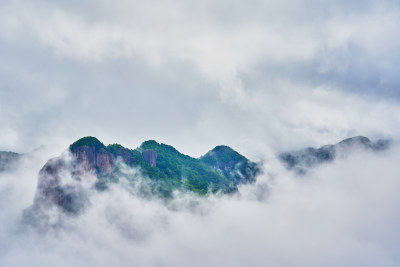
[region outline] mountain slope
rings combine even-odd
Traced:
[[[217,192],[228,193],[237,191],[237,185],[254,181],[256,176],[259,172],[258,166],[227,146],[217,147],[199,159],[184,155],[171,146],[158,143],[153,140],[143,142],[138,149],[129,149],[117,144],[113,144],[106,146],[94,137],[85,137],[70,145],[67,155],[49,160],[40,171],[37,191],[34,203],[37,207],[48,207],[55,204],[67,212],[76,213],[87,203],[87,196],[85,192],[89,189],[106,190],[111,183],[120,183],[122,178],[128,186],[132,187],[144,196],[152,195],[163,198],[171,198],[174,190],[185,191],[191,191],[201,195],[211,192]],[[140,172],[129,171],[130,167]],[[136,186],[142,182],[140,187]]]
[[[110,185],[119,183],[132,193],[145,197],[157,197],[166,200],[172,198],[174,191],[193,192],[199,195],[218,192],[229,193],[237,191],[239,185],[254,182],[260,171],[260,166],[244,157],[228,146],[218,146],[199,158],[193,158],[181,153],[173,147],[165,144],[161,144],[153,140],[145,141],[137,149],[129,149],[117,144],[113,144],[106,146],[95,137],[85,137],[73,143],[65,153],[59,157],[49,160],[39,172],[38,184],[33,206],[26,214],[31,216],[46,218],[44,211],[55,207],[71,214],[78,214],[90,200],[91,190],[103,191],[108,189]],[[307,148],[296,151],[282,153],[278,156],[287,168],[303,175],[311,168],[320,164],[330,162],[355,150],[381,151],[389,147],[389,141],[381,140],[374,142],[365,137],[353,137],[342,141],[334,145],[328,145],[318,148]]]
[[[238,183],[251,179],[251,180],[255,180],[255,175],[259,173],[260,170],[256,163],[250,161],[246,158],[235,151],[231,148],[227,146],[217,146],[212,150],[205,155],[200,158],[201,161],[206,164],[212,166],[216,169],[231,181]]]

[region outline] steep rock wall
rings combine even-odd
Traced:
[[[154,150],[144,150],[142,153],[142,155],[145,161],[151,165],[153,167],[155,167],[157,162],[157,156],[158,156],[156,151]]]

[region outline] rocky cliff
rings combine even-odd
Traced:
[[[150,166],[155,167],[157,162],[157,152],[154,150],[144,150],[142,153],[142,155],[144,159]]]

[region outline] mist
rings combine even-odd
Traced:
[[[305,177],[286,170],[276,158],[270,156],[264,164],[264,172],[255,183],[241,186],[238,193],[233,195],[211,195],[200,197],[190,193],[177,193],[171,201],[166,202],[156,198],[144,198],[123,186],[123,181],[102,192],[94,190],[88,191],[90,203],[81,214],[75,216],[67,215],[56,209],[49,211],[62,223],[57,227],[50,227],[44,232],[23,221],[23,211],[33,203],[38,171],[49,156],[56,156],[59,150],[39,151],[24,159],[17,169],[0,175],[0,195],[2,212],[0,218],[0,266],[92,266],[283,266],[398,266],[400,262],[398,251],[400,247],[399,212],[400,206],[399,145],[378,154],[363,150],[355,151],[345,158],[341,158],[313,169]],[[140,173],[137,169],[126,169],[128,171]],[[138,177],[138,182],[146,177]]]

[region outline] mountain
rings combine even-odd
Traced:
[[[145,198],[150,197],[156,197],[167,201],[172,198],[175,191],[186,192],[192,192],[201,196],[210,193],[230,193],[238,191],[238,185],[254,182],[261,171],[260,165],[251,161],[228,146],[218,146],[199,158],[194,158],[183,154],[170,145],[161,144],[153,140],[145,141],[137,149],[130,149],[117,144],[111,144],[106,146],[95,137],[84,137],[70,145],[67,151],[60,156],[49,160],[39,172],[37,189],[33,205],[25,213],[25,217],[32,221],[51,221],[50,215],[44,211],[58,208],[69,214],[78,214],[90,201],[90,195],[93,190],[102,191],[107,190],[112,184],[120,184],[133,193]],[[318,148],[311,147],[295,151],[281,153],[277,156],[287,168],[299,174],[306,174],[309,169],[318,165],[330,162],[339,157],[343,157],[355,150],[371,151],[375,152],[387,149],[391,143],[387,140],[379,140],[373,143],[366,137],[359,136],[346,139],[334,145],[328,145]]]
[[[319,148],[314,148],[310,147],[295,151],[285,152],[277,155],[284,164],[286,168],[295,171],[299,174],[306,174],[308,169],[321,164],[333,161],[336,158],[340,156],[345,156],[349,153],[356,150],[382,151],[388,148],[390,144],[390,141],[381,139],[375,142],[371,142],[367,137],[359,136],[346,139],[334,145],[326,145]]]
[[[246,158],[231,148],[227,146],[218,146],[200,158],[202,162],[220,171],[224,176],[229,178],[229,180],[237,184],[239,183],[246,182],[250,179],[252,182],[255,178],[255,173],[258,173],[259,169],[256,163],[250,161]]]
[[[117,144],[113,144],[106,146],[95,137],[84,137],[72,144],[64,155],[49,160],[40,171],[37,190],[34,202],[34,207],[48,207],[55,205],[70,213],[76,213],[88,202],[86,189],[106,190],[112,184],[121,182],[145,197],[152,195],[165,199],[172,197],[175,190],[182,191],[190,191],[200,195],[219,192],[224,193],[236,192],[238,185],[255,181],[255,177],[260,171],[259,166],[238,153],[228,146],[218,146],[200,158],[193,158],[177,151],[174,147],[151,140],[144,142],[137,149],[129,149]]]
[[[2,151],[0,151],[0,172],[3,172],[9,170],[16,165],[18,161],[21,157],[23,155],[14,152]]]

